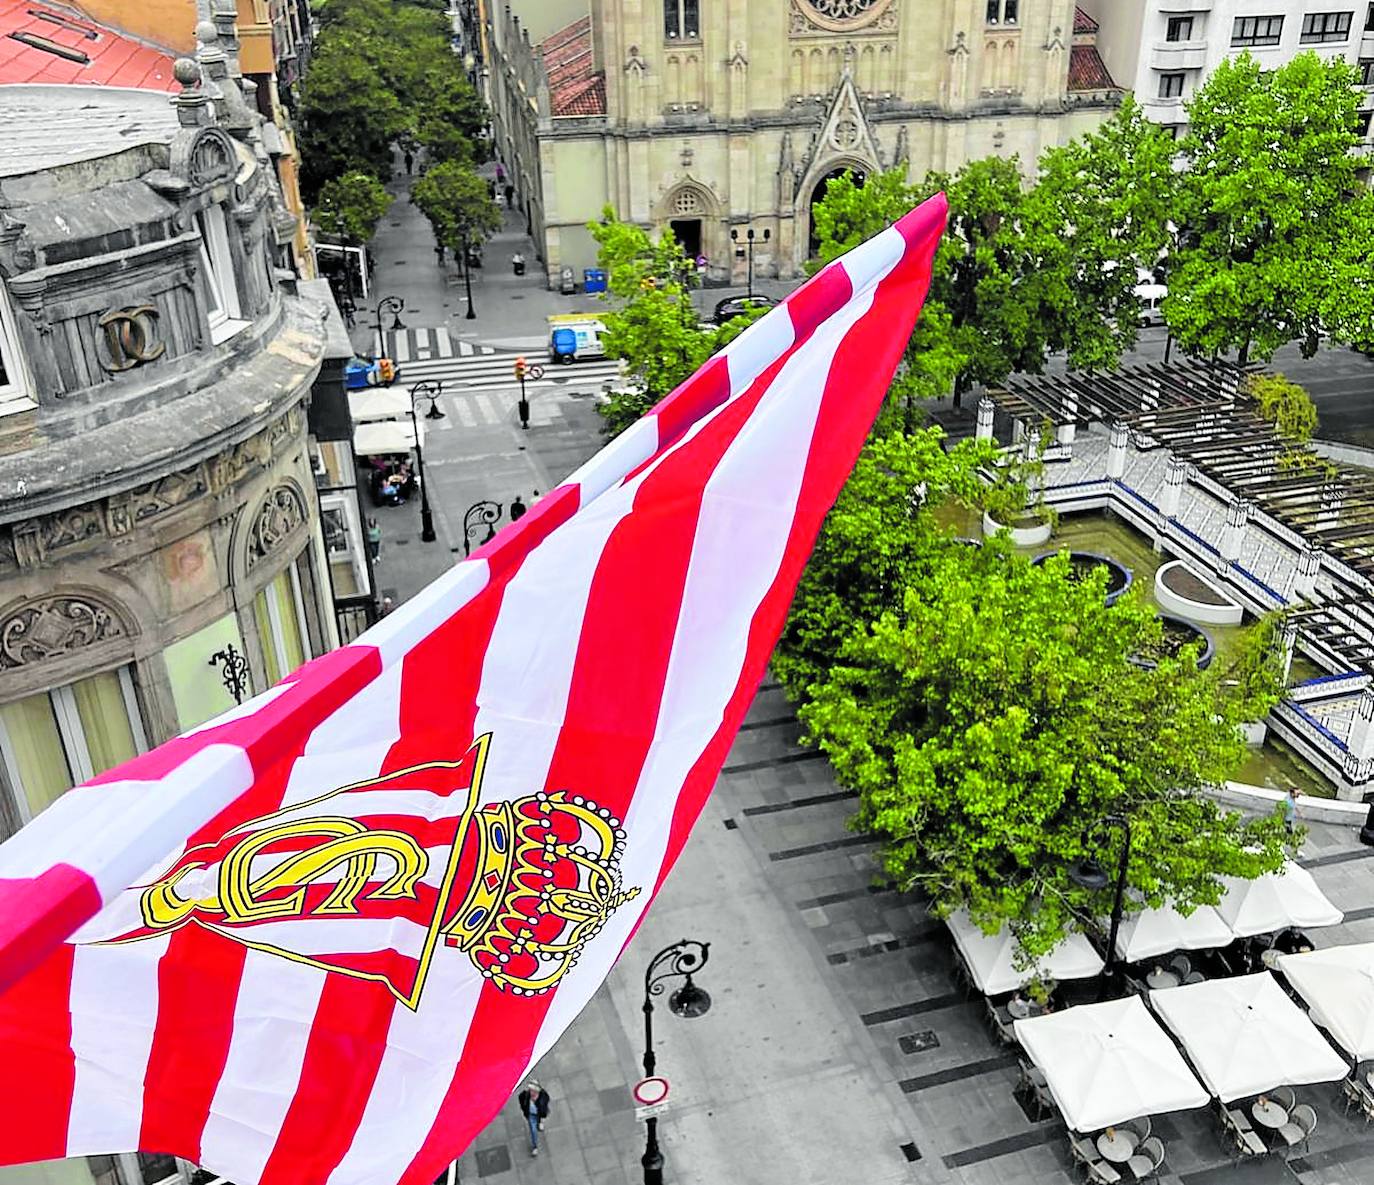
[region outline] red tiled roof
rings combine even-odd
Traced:
[[[606,114],[606,97],[604,73],[594,69],[590,17],[584,17],[547,38],[539,47],[549,85],[552,116],[596,116]]]
[[[0,0],[0,84],[86,84],[172,92],[174,88],[173,57],[124,35],[115,33],[66,9],[32,0]]]
[[[1119,89],[1110,75],[1096,47],[1092,45],[1075,45],[1071,46],[1067,90],[1073,92],[1112,90]]]
[[[1075,13],[1073,30],[1074,34],[1085,34],[1097,32],[1100,24],[1080,7],[1075,7]]]

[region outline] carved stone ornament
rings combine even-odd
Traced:
[[[176,175],[183,177],[195,188],[204,188],[218,182],[232,180],[238,170],[238,158],[231,138],[220,127],[208,126],[180,132],[173,143],[171,157],[171,171]]]
[[[7,669],[62,656],[97,643],[127,636],[125,627],[114,612],[93,599],[83,597],[53,596],[25,603],[0,620],[0,669]]]
[[[625,72],[634,76],[638,79],[642,79],[643,75],[647,72],[647,63],[640,50],[639,45],[630,45],[624,67]]]
[[[272,490],[259,510],[253,523],[247,544],[247,569],[252,570],[256,563],[271,554],[299,528],[306,519],[306,510],[299,491],[290,486],[282,485]]]
[[[119,373],[160,358],[166,352],[166,342],[160,339],[158,324],[160,311],[150,303],[107,311],[99,318],[97,324],[104,332],[104,353],[97,358],[102,368],[111,373]]]
[[[858,30],[889,31],[896,28],[896,0],[792,0],[790,28],[793,34],[824,32],[852,32]]]

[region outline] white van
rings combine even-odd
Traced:
[[[1134,291],[1139,306],[1139,323],[1144,326],[1164,325],[1164,320],[1161,307],[1163,299],[1167,296],[1168,290],[1166,285],[1150,282],[1136,284]]]

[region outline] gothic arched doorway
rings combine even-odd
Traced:
[[[808,258],[815,258],[820,248],[820,240],[816,230],[815,207],[824,200],[829,183],[847,174],[851,176],[856,186],[861,187],[866,183],[867,175],[863,168],[852,165],[845,166],[833,169],[820,178],[811,193],[808,208],[810,216],[808,220]]]

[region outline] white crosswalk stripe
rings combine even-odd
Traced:
[[[387,330],[384,336],[384,354],[399,364],[442,359],[490,356],[497,354],[495,347],[461,340],[454,342],[444,327],[410,327],[399,330]]]
[[[439,356],[408,359],[393,355],[400,370],[399,383],[409,386],[421,381],[443,382],[445,393],[497,392],[507,395],[517,395],[519,386],[512,369],[517,353],[503,351],[486,354]],[[597,359],[565,366],[556,364],[546,365],[542,357],[525,355],[531,363],[545,367],[542,379],[526,379],[526,390],[532,397],[536,392],[561,388],[586,391],[600,390],[604,385],[621,377],[619,360]]]

